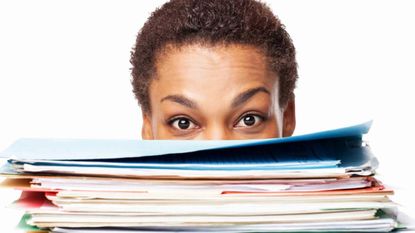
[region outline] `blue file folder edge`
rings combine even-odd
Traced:
[[[372,121],[348,127],[308,134],[282,138],[265,139],[255,140],[231,140],[209,141],[185,140],[123,140],[101,139],[48,139],[24,138],[17,141],[0,153],[0,157],[15,158],[23,160],[82,160],[130,158],[137,158],[141,157],[194,152],[206,150],[211,150],[239,148],[263,145],[273,145],[327,139],[345,138],[352,137],[360,138],[369,131]]]

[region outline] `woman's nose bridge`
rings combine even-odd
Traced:
[[[206,127],[203,133],[203,138],[207,140],[226,140],[231,138],[231,133],[230,131],[225,125],[221,124],[213,124]]]

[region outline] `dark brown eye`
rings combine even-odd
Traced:
[[[189,119],[182,117],[174,119],[170,122],[170,123],[173,127],[179,130],[187,130],[195,128],[197,128],[196,124],[195,124]]]
[[[235,126],[236,127],[240,128],[243,127],[247,128],[252,127],[254,127],[258,125],[264,121],[264,118],[258,115],[253,114],[250,114],[243,116]]]
[[[190,121],[187,119],[179,119],[178,122],[178,127],[181,129],[188,129],[190,125]]]
[[[250,126],[254,125],[255,124],[255,120],[254,116],[248,115],[249,116],[245,116],[243,119],[243,120],[245,124],[245,125]]]

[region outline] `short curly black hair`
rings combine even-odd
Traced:
[[[133,91],[143,111],[147,113],[151,112],[149,96],[149,86],[156,73],[155,67],[157,55],[168,45],[174,45],[178,47],[189,44],[224,45],[249,45],[261,50],[267,58],[269,67],[279,77],[279,102],[281,106],[285,106],[293,94],[298,76],[295,54],[295,48],[289,35],[280,21],[264,3],[254,0],[170,0],[152,13],[138,34],[135,46],[131,51],[132,79]]]

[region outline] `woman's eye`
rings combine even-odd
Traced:
[[[263,117],[256,115],[251,114],[243,116],[235,126],[236,127],[253,127],[259,124],[264,120]]]
[[[175,128],[181,130],[187,130],[197,128],[196,124],[195,124],[189,119],[185,118],[181,117],[183,118],[177,118],[171,121],[170,124]]]

